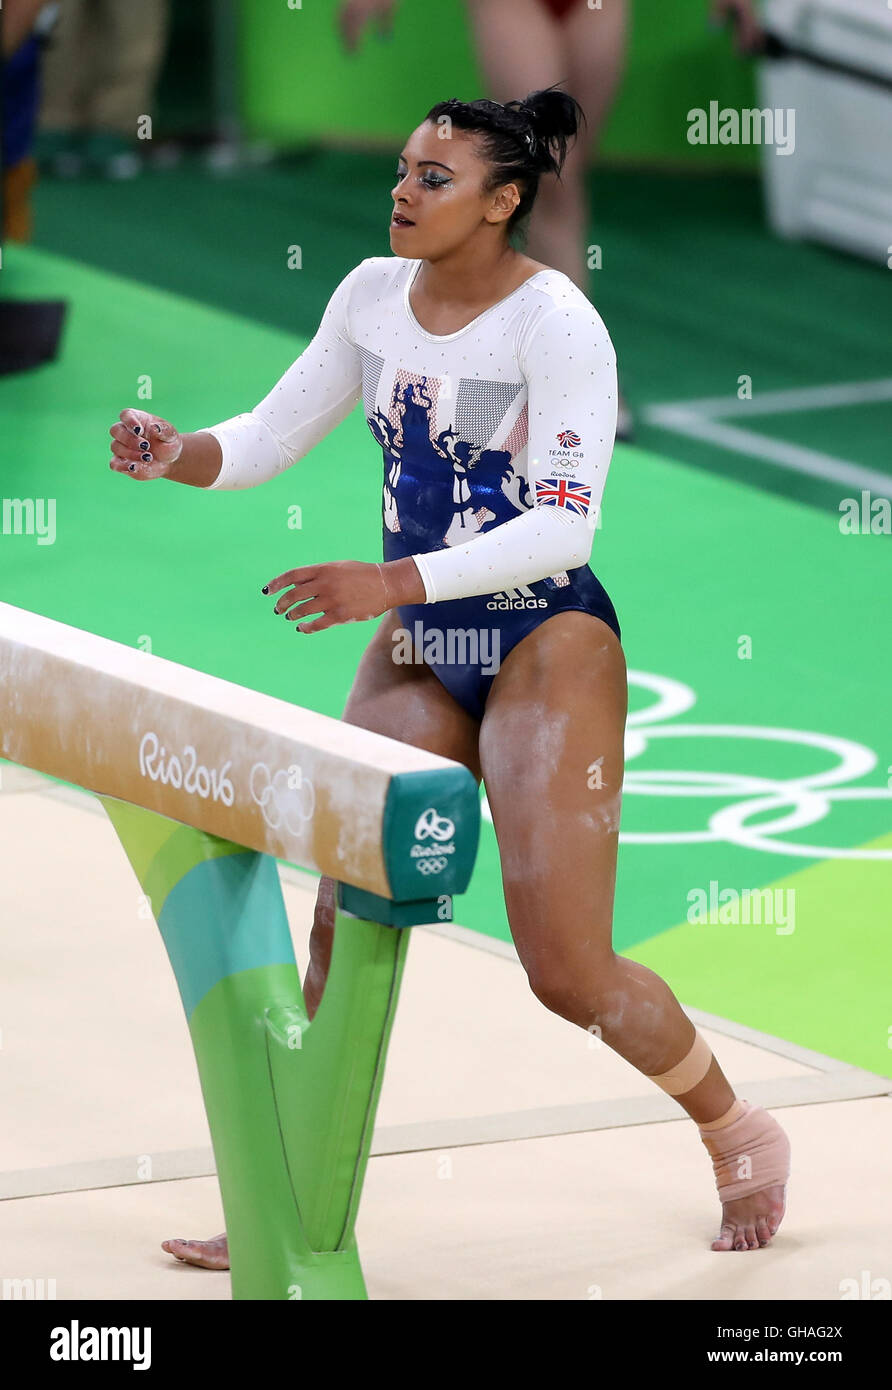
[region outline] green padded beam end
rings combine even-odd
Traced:
[[[458,765],[453,768],[395,774],[389,783],[383,818],[382,849],[392,900],[396,903],[418,903],[422,898],[437,899],[463,893],[469,884],[479,840],[481,812],[478,786],[469,769]],[[387,921],[376,908],[373,920]]]

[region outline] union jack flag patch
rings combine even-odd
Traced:
[[[536,480],[536,505],[551,505],[565,507],[583,516],[587,516],[591,497],[591,488],[585,484],[562,478],[553,478],[542,481]]]

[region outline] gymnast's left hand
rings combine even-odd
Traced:
[[[311,633],[349,622],[370,620],[403,603],[413,601],[404,594],[421,591],[420,601],[424,603],[424,586],[414,562],[409,558],[381,564],[358,562],[335,562],[289,570],[269,581],[261,591],[265,594],[282,593],[274,605],[274,612],[293,622],[301,633]],[[308,619],[321,612],[324,616]]]

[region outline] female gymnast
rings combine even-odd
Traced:
[[[563,78],[586,112],[588,139],[572,143],[559,179],[544,171],[528,230],[527,246],[533,257],[566,274],[584,293],[589,282],[587,172],[623,77],[631,17],[630,0],[601,0],[596,4],[581,0],[465,0],[470,34],[489,96],[502,102],[518,91],[547,87]],[[341,0],[338,12],[339,28],[347,51],[355,51],[369,25],[385,33],[392,25],[401,0]],[[739,52],[754,53],[762,36],[753,0],[708,0],[713,23],[733,22]],[[616,436],[625,440],[633,436],[633,418],[620,390]],[[672,26],[670,7],[666,6],[666,15],[650,22]]]
[[[519,91],[545,88],[563,78],[586,112],[586,139],[579,139],[570,146],[559,179],[544,169],[524,244],[535,259],[565,273],[585,294],[591,274],[587,261],[588,199],[586,172],[616,95],[624,66],[628,20],[628,0],[605,0],[597,11],[584,0],[466,0],[469,33],[489,97],[503,102]],[[340,33],[349,52],[356,49],[367,25],[391,26],[400,0],[342,0],[338,13]],[[630,440],[633,434],[633,418],[620,389],[617,398],[617,439]]]
[[[783,1217],[790,1148],[780,1124],[763,1109],[737,1098],[709,1048],[661,977],[612,949],[612,916],[620,815],[627,688],[619,625],[611,600],[589,566],[595,523],[614,442],[617,367],[610,338],[596,309],[566,275],[530,258],[515,246],[545,172],[558,175],[582,113],[574,97],[553,87],[510,102],[445,100],[432,108],[399,155],[390,230],[392,255],[364,259],[335,289],[313,341],[256,408],[208,429],[181,435],[167,420],[129,408],[112,427],[112,468],[140,480],[163,477],[201,489],[260,485],[302,458],[362,401],[369,430],[383,453],[383,563],[321,562],[283,571],[262,585],[280,615],[303,635],[384,615],[359,664],[343,720],[462,762],[485,787],[494,822],[511,933],[534,994],[547,1008],[602,1040],[677,1101],[694,1122],[711,1157],[723,1211],[713,1250],[754,1250],[769,1243]],[[400,631],[447,636],[450,629],[476,630],[498,644],[498,670],[472,662],[404,664],[393,659]],[[311,1019],[324,990],[334,931],[334,883],[320,880],[304,994]],[[164,1242],[171,1254],[211,1268],[227,1267],[225,1235],[212,1241]]]

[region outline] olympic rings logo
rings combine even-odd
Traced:
[[[424,875],[428,875],[441,872],[446,866],[448,861],[445,857],[439,856],[438,857],[418,860],[417,863],[418,870]]]
[[[742,741],[743,757],[751,758],[761,743],[769,752],[773,744],[817,756],[820,770],[784,779],[742,771],[660,770],[626,769],[623,795],[698,800],[737,799],[713,812],[702,826],[694,829],[620,832],[621,843],[658,845],[723,841],[744,848],[802,858],[892,860],[892,850],[803,843],[779,837],[824,821],[839,802],[892,801],[892,788],[885,786],[853,786],[848,784],[875,771],[878,756],[865,745],[841,737],[809,731],[753,725],[669,723],[696,705],[696,691],[679,681],[649,673],[629,671],[629,683],[652,693],[656,698],[651,704],[630,714],[627,722],[625,750],[627,764],[643,758],[658,739]],[[481,808],[485,819],[493,820],[485,797]]]
[[[266,824],[272,829],[277,830],[284,827],[292,836],[301,837],[315,810],[315,792],[312,784],[296,763],[287,769],[281,769],[272,776],[266,764],[259,762],[252,767],[249,784],[252,798],[260,807]]]

